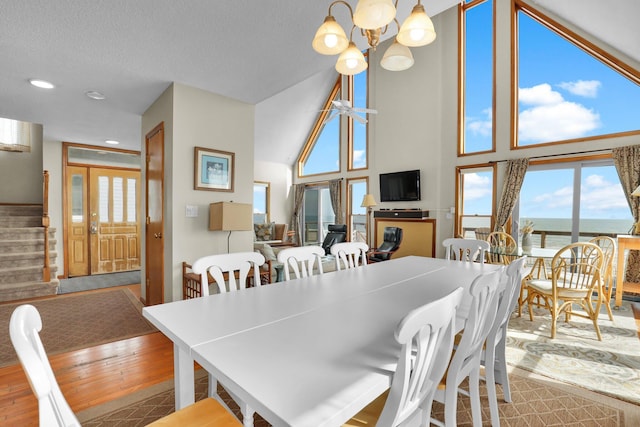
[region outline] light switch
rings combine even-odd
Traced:
[[[194,205],[186,205],[186,217],[197,217],[198,215],[198,206]]]

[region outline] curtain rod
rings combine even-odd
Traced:
[[[598,149],[596,150],[590,150],[574,152],[544,155],[539,156],[529,157],[529,160],[534,160],[553,157],[572,156],[570,155],[587,154],[596,153],[600,152],[605,153],[611,153],[613,149]],[[489,163],[499,163],[508,161],[510,159],[504,159],[506,160],[489,161]]]

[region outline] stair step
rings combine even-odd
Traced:
[[[0,269],[0,287],[1,287],[7,284],[27,282],[43,281],[42,273],[43,265],[33,265],[23,267],[5,268]],[[50,268],[51,274],[54,278],[57,271],[57,266],[51,264]]]
[[[42,205],[0,205],[0,216],[37,216],[42,217],[43,213],[43,209]]]
[[[0,228],[5,228],[28,227],[42,227],[42,215],[38,216],[0,216]]]
[[[44,252],[44,242],[43,238],[38,240],[0,240],[0,253],[7,253],[30,252]],[[56,240],[51,238],[49,241],[49,250],[51,251],[55,250]]]
[[[24,267],[38,265],[42,266],[44,263],[44,252],[18,252],[16,253],[0,253],[0,270],[5,269]],[[57,257],[57,251],[50,251],[49,256],[50,263],[51,265],[55,264]]]
[[[0,241],[5,240],[25,240],[44,239],[44,227],[14,227],[6,228],[0,227]],[[49,237],[51,238],[55,237],[56,228],[49,228]]]
[[[13,283],[9,285],[0,285],[0,302],[20,300],[53,295],[57,294],[59,286],[59,279],[54,279],[49,282],[36,281],[30,282]]]

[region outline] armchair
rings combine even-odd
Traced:
[[[346,224],[329,224],[328,227],[328,233],[323,240],[322,247],[325,251],[325,255],[331,255],[331,246],[336,243],[340,243],[346,241],[347,229]]]
[[[368,257],[368,262],[377,262],[389,260],[393,254],[398,250],[402,241],[403,233],[402,228],[396,227],[385,227],[383,237],[383,241],[377,249],[369,252]]]

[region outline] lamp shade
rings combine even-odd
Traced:
[[[374,29],[381,28],[392,22],[396,14],[396,10],[392,0],[359,0],[356,7],[353,17],[354,24],[363,29]]]
[[[380,63],[384,69],[392,71],[402,71],[408,69],[415,63],[411,52],[409,48],[401,44],[396,40],[386,51]]]
[[[377,204],[372,194],[365,194],[365,195],[362,202],[361,207],[365,207],[367,208],[372,207],[377,205]]]
[[[406,46],[413,47],[424,46],[434,41],[436,37],[435,29],[431,20],[426,13],[423,5],[417,4],[413,9],[409,17],[403,22],[397,35],[397,40],[402,44]]]
[[[252,205],[250,204],[226,202],[218,202],[210,204],[210,215],[209,230],[214,231],[242,231],[253,230]]]
[[[323,24],[318,29],[312,42],[312,46],[316,52],[326,55],[335,55],[344,51],[349,46],[349,41],[343,29],[335,20],[333,16],[329,15],[325,19]]]
[[[368,64],[362,53],[353,42],[349,42],[348,48],[341,53],[336,63],[335,67],[338,72],[344,75],[355,75],[367,69]]]
[[[640,184],[631,194],[631,196],[640,197]]]

